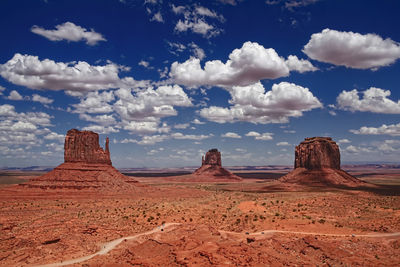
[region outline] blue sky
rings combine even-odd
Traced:
[[[0,166],[55,166],[63,161],[64,135],[71,127],[99,132],[101,145],[108,135],[113,163],[116,167],[175,167],[199,165],[203,152],[215,147],[222,151],[224,165],[250,165],[293,164],[294,147],[308,136],[330,136],[339,143],[343,162],[398,162],[400,151],[400,75],[400,37],[398,17],[400,1],[278,0],[261,1],[255,0],[176,1],[146,0],[65,1],[5,0],[0,2],[0,28],[3,37],[0,45]]]

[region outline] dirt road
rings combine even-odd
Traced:
[[[78,258],[55,263],[42,265],[38,265],[38,267],[51,267],[62,266],[79,263],[86,261],[96,256],[106,254],[113,249],[122,242],[126,240],[134,240],[142,236],[149,235],[155,233],[165,233],[170,231],[175,228],[171,226],[181,225],[180,223],[167,223],[157,227],[149,231],[137,234],[132,236],[122,237],[118,239],[105,243],[101,245],[101,249],[97,252],[83,257]],[[251,233],[240,233],[228,231],[218,230],[224,238],[236,237],[241,239],[247,237],[265,237],[272,234],[277,233],[283,233],[305,235],[325,236],[340,237],[356,237],[377,238],[381,238],[400,237],[400,232],[388,233],[357,234],[330,234],[311,232],[292,231],[278,230],[267,230]]]

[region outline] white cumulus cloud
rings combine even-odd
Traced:
[[[70,63],[56,62],[49,59],[39,60],[38,56],[24,55],[17,53],[12,58],[4,64],[0,64],[0,75],[5,79],[14,84],[25,86],[32,89],[57,90],[86,91],[116,88],[123,86],[135,86],[139,83],[130,77],[120,79],[118,75],[120,71],[127,71],[129,68],[109,62],[103,66],[93,66],[84,61],[80,61],[76,63]]]
[[[84,113],[109,113],[113,111],[112,104],[108,104],[114,100],[115,100],[114,92],[112,91],[104,91],[100,93],[97,91],[93,91],[95,92],[90,92],[80,99],[80,103],[71,105],[76,109],[72,112],[81,114]]]
[[[226,133],[221,135],[221,137],[230,138],[238,139],[242,138],[239,134],[232,132],[228,132]]]
[[[400,123],[396,124],[393,124],[389,125],[383,124],[382,126],[378,127],[368,127],[364,126],[357,130],[351,130],[349,131],[355,134],[370,135],[385,135],[396,136],[400,136]]]
[[[289,121],[289,117],[298,117],[302,116],[303,112],[322,107],[320,102],[308,89],[292,83],[283,82],[272,85],[272,90],[265,92],[265,89],[261,83],[257,83],[249,86],[239,87],[232,87],[230,92],[232,99],[228,102],[233,105],[228,108],[213,106],[200,110],[200,115],[208,120],[220,123],[243,121],[265,124],[270,123],[285,123]]]
[[[279,142],[275,145],[280,146],[290,146],[290,144],[288,142],[284,141],[283,142]]]
[[[250,131],[244,136],[250,137],[254,137],[255,140],[265,140],[263,141],[273,140],[273,133],[265,132],[267,133],[259,133],[254,131]]]
[[[24,99],[16,90],[12,90],[7,98],[7,99],[12,100],[19,101]]]
[[[54,102],[54,100],[47,97],[42,96],[37,94],[33,94],[31,99],[35,102],[39,102],[43,104],[50,104]]]
[[[240,49],[236,49],[229,55],[229,59],[224,63],[218,60],[207,61],[203,69],[200,64],[200,59],[192,57],[183,63],[174,62],[171,66],[170,77],[177,83],[193,87],[203,85],[226,86],[244,86],[252,84],[263,79],[274,79],[287,76],[289,75],[289,69],[284,59],[277,54],[275,50],[271,48],[267,49],[255,42],[246,42]]]
[[[40,35],[52,41],[58,41],[65,40],[69,41],[76,42],[83,40],[85,40],[88,45],[95,45],[101,41],[106,41],[102,34],[95,32],[92,28],[89,32],[87,29],[77,25],[71,22],[65,22],[65,23],[55,26],[56,30],[47,30],[41,27],[35,25],[30,29],[34,33]]]
[[[296,71],[302,73],[310,71],[317,71],[318,69],[317,67],[313,66],[311,62],[307,60],[301,59],[294,55],[289,55],[287,60],[285,62],[290,71]]]
[[[392,64],[400,57],[400,44],[390,39],[391,38],[384,39],[378,35],[374,34],[363,34],[351,32],[344,32],[328,29],[324,29],[322,32],[313,34],[310,40],[304,47],[303,52],[312,59],[336,65],[345,66],[349,68],[364,69],[375,69]]]
[[[400,114],[400,101],[396,102],[388,98],[392,93],[388,90],[381,89],[379,88],[372,87],[362,92],[362,99],[359,95],[360,93],[355,89],[351,91],[342,91],[337,98],[337,105],[340,109],[354,111],[368,112],[388,114]]]

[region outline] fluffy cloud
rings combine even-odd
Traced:
[[[290,144],[288,142],[284,141],[283,142],[279,142],[275,145],[280,146],[290,146]]]
[[[142,136],[142,140],[130,139],[125,139],[120,142],[123,143],[135,143],[141,145],[153,145],[157,143],[162,142],[169,139],[186,140],[203,140],[209,138],[213,136],[213,134],[205,135],[187,135],[177,132],[178,133],[166,134],[160,134],[148,136],[149,135]]]
[[[175,85],[173,86],[161,86],[156,89],[150,87],[144,90],[138,91],[134,96],[131,89],[119,89],[114,93],[120,98],[114,105],[115,109],[124,120],[145,121],[156,121],[160,118],[170,116],[175,116],[177,113],[173,106],[188,107],[192,106],[191,100],[189,98],[180,86]]]
[[[364,126],[357,130],[351,130],[349,131],[355,134],[370,135],[383,135],[400,136],[400,123],[396,124],[389,125],[383,124],[382,126],[375,128],[377,127],[368,127]]]
[[[43,96],[41,96],[37,94],[33,94],[32,97],[32,101],[36,102],[40,102],[42,104],[50,104],[54,102],[54,100]]]
[[[203,85],[226,86],[244,86],[252,84],[262,79],[272,79],[289,76],[289,69],[283,58],[279,57],[275,50],[271,48],[267,49],[257,43],[247,42],[239,49],[235,49],[229,56],[229,60],[225,63],[219,60],[207,61],[203,70],[200,64],[200,60],[193,57],[183,63],[174,62],[171,66],[170,77],[177,83],[193,87]]]
[[[363,35],[359,33],[349,32],[344,32],[328,29],[324,29],[322,32],[313,34],[310,40],[304,47],[303,52],[312,59],[328,63],[359,69],[376,69],[383,66],[387,66],[394,63],[400,56],[400,45],[389,38],[385,39],[375,34],[367,34]]]
[[[65,23],[55,26],[56,30],[47,30],[36,25],[31,28],[31,31],[36,34],[40,35],[52,41],[58,41],[65,40],[69,41],[76,42],[83,40],[86,40],[87,45],[95,45],[101,41],[107,41],[101,34],[96,32],[92,28],[89,32],[87,29],[77,25],[71,22],[65,22]]]
[[[88,126],[83,128],[83,130],[92,131],[96,132],[97,133],[104,134],[115,133],[119,132],[119,129],[116,128],[111,126],[95,125],[90,125]]]
[[[142,134],[157,133],[155,132],[162,133],[166,133],[170,131],[170,127],[166,124],[165,123],[160,125],[160,121],[124,121],[122,123],[124,129],[134,134]]]
[[[90,92],[80,99],[80,103],[71,105],[76,109],[72,112],[77,113],[109,113],[113,111],[112,105],[110,104],[109,103],[116,99],[115,98],[113,91],[105,91],[100,93],[97,91],[93,92]]]
[[[70,63],[56,62],[49,59],[39,60],[38,56],[24,55],[17,53],[12,58],[4,64],[0,64],[0,75],[5,79],[14,84],[25,86],[32,89],[59,90],[84,91],[97,90],[121,87],[122,86],[130,86],[135,87],[139,84],[130,77],[120,79],[118,75],[120,71],[125,71],[130,69],[110,62],[106,65],[102,66],[93,66],[83,61],[76,63]]]
[[[290,71],[296,71],[302,73],[310,71],[315,71],[319,69],[314,66],[313,66],[311,62],[307,60],[301,59],[294,55],[290,55],[286,61],[285,62]]]
[[[179,133],[175,133],[171,134],[171,138],[175,139],[184,140],[201,140],[209,138],[213,136],[212,134],[206,135],[185,135],[181,133],[177,132]]]
[[[13,146],[24,145],[26,149],[32,146],[38,146],[44,142],[39,136],[52,132],[45,126],[51,126],[50,120],[51,116],[42,112],[16,112],[14,106],[5,104],[0,106],[0,146],[3,145],[8,147]]]
[[[371,149],[366,147],[356,146],[351,145],[347,147],[343,150],[346,152],[353,154],[365,153],[369,153],[373,151]]]
[[[206,20],[212,18],[213,19],[222,22],[225,20],[223,16],[219,15],[215,12],[205,7],[199,6],[198,5],[193,7],[187,6],[176,6],[172,5],[172,10],[177,16],[181,15],[185,18],[179,19],[175,27],[175,31],[179,33],[182,32],[192,31],[194,33],[199,34],[207,38],[213,37],[218,35],[223,31],[214,24],[212,24]]]
[[[178,124],[174,125],[174,128],[179,129],[185,129],[189,127],[191,125],[188,123],[184,123],[182,124]]]
[[[257,140],[265,140],[263,141],[273,140],[273,135],[275,134],[267,132],[265,133],[261,133],[263,134],[253,131],[251,131],[246,134],[247,137],[254,137],[256,141]]]
[[[108,115],[106,114],[94,116],[91,116],[87,114],[80,114],[79,117],[82,120],[93,122],[94,122],[103,126],[108,126],[116,124],[117,121],[116,120],[113,115]]]
[[[16,90],[12,90],[7,98],[7,99],[12,100],[19,101],[24,99]]]
[[[168,135],[155,135],[151,136],[143,136],[141,140],[129,139],[125,139],[120,142],[123,143],[136,143],[140,145],[153,145],[157,143],[165,141],[165,140],[170,138],[169,137]]]
[[[199,120],[200,119],[195,118],[191,123],[199,125],[205,124],[206,123]]]
[[[355,154],[360,157],[369,155],[369,158],[376,158],[378,155],[381,159],[383,158],[390,159],[398,159],[398,152],[400,152],[400,140],[385,140],[383,141],[374,141],[368,144],[364,144],[357,146],[351,145],[343,149],[344,154]]]
[[[391,94],[390,90],[385,90],[378,88],[372,87],[367,90],[362,92],[363,96],[360,100],[359,93],[356,89],[349,91],[342,91],[337,98],[337,104],[340,109],[354,111],[371,112],[375,113],[392,114],[400,114],[400,101],[394,102],[388,98]]]
[[[80,114],[80,119],[96,123],[96,125],[91,125],[85,128],[104,133],[118,132],[120,128],[126,130],[133,134],[166,133],[170,131],[170,127],[166,123],[161,123],[161,119],[165,117],[178,115],[174,107],[188,107],[193,106],[189,98],[180,86],[175,85],[173,86],[161,86],[155,89],[151,87],[140,90],[135,90],[128,88],[121,88],[115,91],[105,91],[101,92],[97,91],[88,93],[80,99],[80,103],[71,105],[75,108],[72,112]],[[100,115],[93,116],[89,113]],[[116,114],[106,114],[114,112]]]
[[[258,83],[249,86],[241,87],[232,87],[230,93],[232,98],[229,102],[233,105],[227,108],[212,106],[201,110],[200,115],[208,120],[220,123],[243,121],[266,124],[269,123],[287,123],[290,117],[298,117],[302,116],[303,112],[322,107],[322,105],[316,97],[306,88],[290,83],[282,82],[273,85],[271,91],[266,92],[262,84]]]
[[[232,132],[228,132],[226,133],[221,135],[221,137],[229,138],[233,138],[238,139],[242,138],[239,134]]]
[[[56,140],[60,142],[64,142],[65,137],[64,135],[53,132],[51,132],[45,136],[44,135],[44,139],[51,140]]]

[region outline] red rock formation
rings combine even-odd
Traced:
[[[107,136],[106,143],[106,147],[105,151],[100,147],[99,142],[99,137],[97,133],[90,131],[81,131],[74,129],[70,129],[67,133],[65,140],[64,149],[64,162],[80,162],[84,163],[105,164],[111,165],[111,162],[109,148],[109,140]]]
[[[200,176],[202,177],[204,181],[211,178],[211,180],[219,179],[220,180],[237,180],[239,181],[243,179],[235,175],[222,167],[221,160],[221,154],[218,150],[214,148],[209,150],[206,155],[202,157],[202,166],[196,170],[193,174],[197,182]]]
[[[205,158],[203,155],[202,160],[202,166],[205,165],[213,165],[222,166],[221,159],[221,154],[218,150],[214,148],[215,149],[211,149],[206,153]]]
[[[340,154],[338,145],[329,137],[314,137],[310,138],[307,138],[296,147],[295,152],[295,168],[305,168],[311,170],[316,169],[329,168],[336,169],[340,169]]]
[[[60,165],[51,171],[26,183],[20,185],[29,188],[52,189],[62,190],[65,189],[92,189],[104,191],[127,190],[136,189],[132,184],[138,182],[122,174],[111,165],[109,146],[109,138],[106,139],[105,152],[99,145],[99,138],[98,134],[91,131],[81,131],[74,129],[70,129],[66,134],[64,148],[64,163]]]
[[[307,138],[297,146],[295,150],[295,157],[294,170],[286,175],[280,178],[279,181],[289,183],[311,185],[325,185],[348,186],[353,187],[365,183],[340,169],[340,153],[338,145],[329,137],[313,137],[311,138]]]

